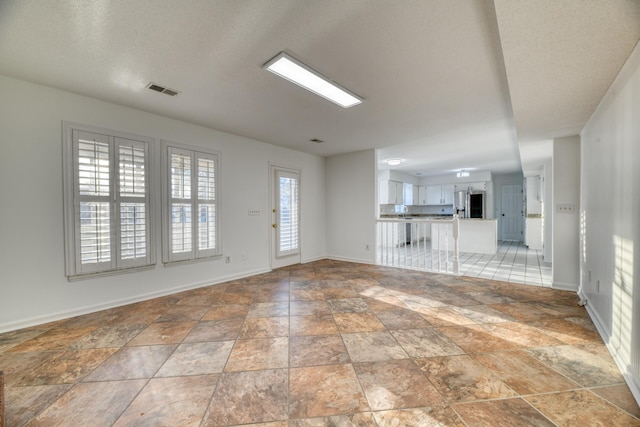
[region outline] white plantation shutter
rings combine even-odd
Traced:
[[[216,160],[215,156],[198,153],[196,155],[198,168],[197,187],[198,201],[197,199],[198,219],[198,245],[197,249],[199,257],[209,255],[215,255],[217,250],[216,231]]]
[[[112,250],[113,233],[112,214],[113,209],[111,196],[113,189],[112,177],[113,161],[113,145],[110,137],[89,132],[73,131],[73,138],[75,169],[75,183],[74,187],[76,204],[76,268],[78,273],[88,273],[115,269],[115,255]]]
[[[193,257],[192,232],[192,226],[193,222],[192,213],[191,193],[192,179],[192,153],[187,150],[181,150],[174,148],[169,148],[170,176],[170,219],[171,223],[170,234],[170,247],[171,261],[187,260]]]
[[[279,170],[275,172],[278,189],[278,203],[279,207],[277,211],[277,257],[292,255],[299,253],[299,174]]]
[[[220,251],[218,242],[217,221],[216,187],[217,183],[217,155],[174,146],[167,146],[168,188],[168,246],[166,254],[166,262],[172,262],[203,258],[219,255]]]
[[[150,240],[149,151],[148,142],[132,140],[84,130],[72,129],[65,144],[65,200],[67,271],[69,277],[149,265],[153,262]]]
[[[119,195],[117,199],[119,208],[120,258],[123,265],[129,266],[146,265],[147,257],[149,250],[150,216],[149,189],[147,183],[149,173],[148,168],[148,148],[146,143],[131,140],[116,138],[115,143],[118,155],[118,185]]]

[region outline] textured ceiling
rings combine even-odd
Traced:
[[[495,0],[496,10],[512,103],[520,142],[575,135],[579,133],[640,38],[640,1],[636,0],[539,0],[531,1]]]
[[[271,143],[325,156],[373,148],[381,149],[379,159],[398,156],[409,159],[400,169],[410,173],[437,174],[460,168],[494,171],[500,173],[518,171],[521,163],[516,134],[529,141],[578,133],[638,39],[638,1],[537,0],[533,2],[492,0],[406,0],[394,2],[383,0],[320,1],[314,0],[207,0],[163,1],[151,0],[75,1],[1,0],[0,5],[0,73]],[[261,65],[283,49],[366,99],[364,104],[345,110],[263,70]],[[181,91],[175,99],[144,89],[150,81]],[[308,141],[313,138],[325,141],[322,145]]]

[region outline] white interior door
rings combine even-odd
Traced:
[[[521,241],[523,237],[523,211],[522,213],[523,204],[522,185],[503,185],[501,190],[502,200],[502,211],[500,219],[501,225],[501,240]]]
[[[300,171],[271,165],[271,172],[271,249],[271,268],[277,268],[301,263],[300,243]]]

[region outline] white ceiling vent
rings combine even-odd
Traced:
[[[179,91],[164,87],[159,85],[152,82],[147,85],[148,89],[161,93],[171,96],[175,96],[179,94],[180,93]]]

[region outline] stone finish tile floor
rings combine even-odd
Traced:
[[[0,368],[5,374],[6,426],[252,426],[275,427],[334,426],[640,426],[640,409],[575,293],[475,277],[460,277],[325,260],[281,269],[268,273],[12,332],[0,334]]]

